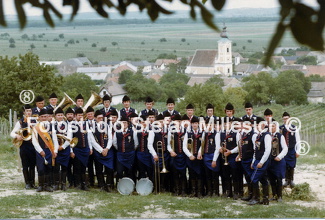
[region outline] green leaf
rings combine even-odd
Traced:
[[[307,45],[316,50],[318,50],[322,51],[324,48],[322,35],[320,35],[317,29],[317,25],[305,16],[300,16],[303,15],[298,13],[293,17],[292,18],[290,24],[291,31],[295,38],[299,43]],[[307,33],[305,32],[308,31]]]
[[[58,18],[62,19],[63,18],[62,14],[49,2],[47,0],[44,4],[50,9],[51,9]]]
[[[3,2],[4,1],[0,0],[0,25],[5,26],[6,28],[7,24],[7,22],[6,24],[3,8]]]
[[[44,9],[43,14],[44,17],[49,26],[53,27],[51,28],[55,27],[55,25],[51,16],[48,11],[49,10]]]
[[[219,11],[222,9],[226,1],[227,0],[211,0],[212,2],[213,7]]]
[[[200,3],[199,7],[201,8],[201,15],[205,23],[211,28],[217,31],[219,31],[218,27],[214,24],[213,18],[214,18],[213,14],[209,11],[202,5]]]
[[[286,26],[282,24],[284,23],[279,22],[277,27],[276,32],[273,36],[271,41],[268,47],[265,60],[264,61],[264,65],[267,66],[269,64],[271,56],[273,56],[274,51],[277,46],[281,40],[283,36],[286,29]]]
[[[26,26],[26,15],[22,6],[23,3],[21,1],[17,0],[15,0],[15,6],[18,16],[21,30],[22,29]]]
[[[204,5],[207,1],[208,0],[202,0],[202,2]]]

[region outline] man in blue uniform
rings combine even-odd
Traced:
[[[217,123],[217,119],[215,119],[211,116],[213,120],[211,121],[211,117],[206,118],[206,123],[207,127],[203,135],[203,144],[201,144],[198,155],[198,159],[203,159],[204,165],[205,175],[207,186],[207,196],[211,197],[212,196],[219,196],[219,176],[220,170],[221,165],[219,156],[220,144],[220,133],[216,130],[215,126]]]
[[[301,148],[299,131],[296,127],[295,125],[290,125],[287,123],[290,117],[290,113],[284,112],[282,117],[284,124],[280,126],[280,133],[282,133],[285,139],[286,143],[288,147],[288,152],[284,159],[285,159],[286,163],[286,171],[284,187],[290,186],[292,189],[295,185],[294,181],[293,183],[294,175],[294,170],[296,166],[296,160],[299,156],[300,148]]]
[[[267,205],[269,204],[269,188],[267,178],[267,169],[270,162],[269,158],[270,156],[272,139],[270,134],[265,127],[266,123],[264,119],[258,116],[255,123],[260,124],[257,126],[258,134],[254,134],[252,140],[254,144],[254,154],[252,163],[251,168],[253,171],[251,175],[251,179],[253,186],[253,198],[249,201],[248,205],[255,205],[260,203],[260,199],[259,182],[262,184],[263,196],[262,204]]]
[[[71,123],[72,128],[73,136],[78,138],[78,144],[72,149],[71,156],[73,159],[73,172],[74,178],[76,182],[77,187],[82,190],[89,191],[89,189],[86,184],[86,169],[88,162],[89,155],[93,154],[92,153],[92,147],[91,143],[93,138],[92,133],[88,126],[88,123],[82,120],[84,115],[82,108],[78,108],[75,110],[76,120]]]
[[[109,121],[110,115],[112,111],[116,109],[117,108],[112,107],[111,105],[112,97],[107,94],[102,98],[104,107],[101,109],[100,110],[103,115],[103,116],[107,118],[107,121]]]
[[[203,131],[199,129],[199,121],[198,117],[192,117],[191,122],[191,130],[188,130],[184,137],[183,144],[183,150],[186,155],[187,155],[186,162],[189,169],[189,178],[191,183],[191,187],[192,187],[190,196],[192,197],[196,196],[200,198],[202,197],[202,180],[203,168],[203,164],[202,160],[199,160],[198,155],[202,140],[203,136]]]
[[[136,113],[138,112],[134,109],[130,107],[131,102],[130,98],[126,95],[125,95],[122,100],[122,103],[124,107],[120,110],[119,114],[120,118],[130,118],[128,117],[132,114],[130,113]]]
[[[104,117],[101,111],[97,110],[95,113],[96,123],[94,131],[94,136],[96,143],[92,145],[94,149],[93,153],[95,160],[95,164],[96,174],[98,182],[98,186],[104,191],[111,192],[111,188],[114,184],[113,178],[114,170],[114,152],[115,151],[111,150],[112,144],[112,134],[109,127],[107,123],[103,121]],[[104,174],[106,174],[106,181],[104,178]]]
[[[70,142],[62,138],[58,138],[58,145],[59,145],[53,174],[54,182],[53,190],[58,190],[60,185],[61,189],[61,190],[66,191],[66,181],[67,171],[69,163],[70,157]],[[53,130],[55,130],[56,134],[59,134],[65,136],[69,139],[72,139],[72,134],[71,129],[68,129],[68,123],[64,121],[64,114],[63,109],[59,107],[55,112],[55,117],[56,121],[53,124]]]
[[[153,108],[154,104],[154,102],[152,98],[148,96],[145,101],[145,103],[146,109],[145,109],[140,112],[140,116],[143,115],[147,116],[149,111],[153,111],[156,117],[158,114],[158,110],[157,110]]]
[[[118,179],[120,179],[124,177],[128,177],[132,179],[134,179],[134,175],[133,171],[135,158],[135,150],[138,145],[138,142],[137,133],[133,131],[133,130],[129,125],[129,119],[126,117],[122,115],[120,121],[123,123],[121,128],[120,131],[117,131],[114,133],[113,142],[114,147],[117,149],[117,175]]]
[[[166,112],[169,112],[171,116],[172,120],[174,116],[180,113],[174,109],[175,105],[175,102],[173,98],[168,98],[166,102],[167,110],[164,111],[163,114]]]
[[[30,140],[29,140],[24,141],[22,135],[23,135],[27,137],[29,133],[30,136],[32,132],[28,119],[32,116],[32,111],[31,106],[28,104],[23,106],[23,111],[24,115],[23,116],[16,124],[10,135],[11,135],[12,138],[17,139],[17,141],[21,141],[22,142],[20,147],[19,148],[19,152],[21,160],[22,166],[22,170],[25,182],[25,187],[26,189],[30,189],[34,188],[35,184],[35,174],[36,158],[35,149],[32,143],[31,137]],[[19,133],[18,135],[18,133],[20,129],[26,129],[21,136]],[[27,128],[31,129],[28,132]]]
[[[39,192],[43,191],[54,192],[50,185],[50,177],[52,169],[53,163],[54,158],[56,157],[56,153],[58,149],[58,145],[56,133],[51,127],[47,120],[47,113],[46,109],[42,109],[39,113],[39,123],[34,126],[34,131],[32,137],[32,142],[36,151],[36,160],[38,175],[39,182],[39,186],[36,191]]]
[[[39,115],[40,112],[43,108],[46,109],[44,106],[44,98],[41,96],[37,96],[35,100],[36,107],[32,108],[32,115]]]
[[[173,184],[174,188],[174,195],[179,196],[177,195],[185,196],[186,194],[187,185],[186,170],[187,165],[186,164],[186,156],[183,150],[183,146],[182,145],[184,137],[186,131],[185,129],[181,127],[181,117],[179,114],[175,114],[168,133],[168,143],[167,148],[172,158],[172,170],[174,182]]]
[[[197,117],[195,115],[195,109],[193,105],[192,104],[188,104],[186,107],[186,115],[188,116],[189,120],[192,120],[193,117]]]
[[[245,114],[242,118],[243,121],[247,121],[247,119],[253,124],[256,119],[257,116],[253,114],[253,105],[251,103],[247,102],[247,104],[246,102],[244,107],[245,107],[246,116]]]
[[[80,94],[78,94],[75,98],[76,105],[73,109],[75,112],[77,108],[82,108],[84,104],[84,97]]]
[[[282,202],[282,181],[285,176],[286,163],[284,158],[288,151],[288,148],[283,135],[277,131],[278,129],[277,125],[279,124],[274,121],[270,124],[270,128],[272,139],[271,151],[270,160],[270,165],[267,171],[272,191],[273,196],[272,200],[277,200],[278,202]]]
[[[54,110],[55,109],[57,105],[58,99],[57,95],[54,93],[52,93],[49,97],[49,105],[46,106],[47,111],[48,110],[50,109]]]

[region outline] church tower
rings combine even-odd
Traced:
[[[223,30],[220,35],[222,39],[218,40],[218,56],[215,63],[215,71],[216,73],[220,73],[226,76],[231,76],[233,75],[232,50],[232,41],[228,39],[227,31],[226,30],[226,25],[225,27],[224,25]]]

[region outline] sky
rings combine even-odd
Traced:
[[[243,8],[272,8],[280,6],[278,0],[227,0],[224,9]],[[189,8],[183,4],[178,0],[173,0],[173,3],[171,4],[168,2],[162,0],[158,0],[161,4],[163,6],[171,10],[186,10]],[[3,2],[5,15],[15,15],[16,13],[14,4],[14,0],[7,0]],[[49,0],[56,8],[64,14],[71,13],[71,7],[67,6],[63,7],[62,4],[62,0]],[[43,14],[40,9],[32,8],[30,4],[26,4],[25,8],[26,14],[30,16],[35,16]],[[81,6],[79,12],[90,12],[94,11],[87,0],[80,0]],[[300,1],[312,6],[317,6],[317,0],[302,0]],[[133,6],[127,9],[133,11],[138,11],[137,7]],[[207,7],[212,9],[211,4],[208,0],[206,4]],[[295,0],[298,1],[300,0]]]

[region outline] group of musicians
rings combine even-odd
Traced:
[[[66,180],[70,186],[85,190],[95,186],[95,176],[99,188],[104,191],[111,192],[121,178],[128,177],[136,181],[142,178],[149,178],[161,192],[171,192],[177,196],[201,197],[205,196],[212,197],[220,196],[247,201],[250,206],[261,203],[267,205],[270,200],[282,201],[282,189],[287,186],[294,187],[293,177],[296,159],[299,155],[299,130],[293,125],[286,123],[291,116],[286,112],[282,113],[283,125],[279,126],[279,122],[275,121],[271,109],[266,109],[262,118],[253,114],[253,106],[249,103],[245,104],[246,115],[240,118],[234,116],[235,112],[234,106],[229,102],[225,107],[225,114],[222,118],[214,116],[214,107],[211,103],[206,106],[206,116],[195,116],[195,107],[191,104],[187,105],[185,114],[181,115],[174,109],[175,101],[169,97],[166,103],[167,110],[160,113],[153,108],[154,102],[149,96],[145,102],[145,109],[138,115],[136,110],[131,107],[131,99],[124,95],[122,102],[124,107],[119,111],[111,106],[111,98],[108,94],[102,98],[103,108],[95,111],[91,105],[84,109],[84,99],[80,93],[75,99],[76,107],[63,110],[58,104],[58,98],[54,92],[49,97],[49,105],[44,108],[44,97],[36,97],[36,107],[32,108],[29,104],[23,107],[23,116],[16,124],[10,136],[21,143],[20,153],[26,190],[35,188],[37,192],[59,190],[67,190]],[[35,186],[35,165],[38,173],[38,187]],[[262,186],[262,200],[260,200],[259,182]],[[248,189],[244,196],[244,177]],[[272,196],[269,200],[269,185],[271,185]],[[223,193],[218,192],[220,187]]]

